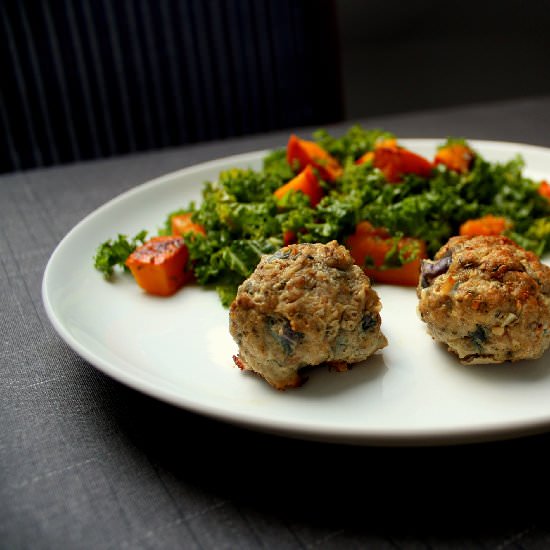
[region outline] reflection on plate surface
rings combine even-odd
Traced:
[[[231,356],[238,351],[228,332],[228,312],[220,304],[215,292],[189,286],[168,299],[145,295],[129,277],[121,276],[109,284],[94,270],[91,259],[99,243],[120,233],[133,234],[144,228],[154,234],[168,212],[199,198],[203,181],[215,179],[221,170],[231,167],[259,168],[264,152],[254,152],[207,163],[158,178],[119,196],[84,219],[61,242],[50,259],[43,279],[43,298],[49,318],[60,335],[81,356],[108,375],[143,392],[195,412],[256,429],[300,438],[359,444],[433,444],[498,439],[550,429],[550,362],[549,351],[539,360],[511,364],[464,367],[441,346],[432,341],[416,313],[417,298],[414,289],[376,285],[382,301],[382,328],[390,346],[346,373],[329,372],[325,367],[312,370],[304,387],[279,393],[259,378],[234,368]],[[522,145],[471,140],[471,144],[490,161],[507,160],[519,153],[525,158],[527,176],[540,180],[550,176],[550,149]],[[401,140],[419,154],[432,155],[439,140]]]

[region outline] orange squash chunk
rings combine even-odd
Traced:
[[[298,175],[288,182],[275,190],[274,195],[277,199],[282,199],[289,191],[300,191],[308,196],[312,207],[316,206],[323,196],[323,191],[310,165],[307,165]]]
[[[366,153],[356,161],[356,164],[361,164],[370,160],[375,167],[382,171],[387,181],[391,183],[397,183],[403,180],[403,174],[414,174],[424,177],[428,177],[432,174],[433,164],[423,157],[407,149],[397,146],[396,141],[392,140],[385,140],[375,146],[375,150]]]
[[[355,261],[363,270],[370,279],[377,282],[405,286],[416,286],[418,283],[422,258],[427,258],[426,246],[423,240],[407,237],[401,238],[397,244],[397,248],[404,251],[405,259],[409,249],[412,256],[413,251],[417,251],[417,257],[398,267],[392,268],[382,268],[387,254],[395,245],[394,238],[383,228],[375,228],[367,221],[358,223],[355,233],[346,239],[346,245]]]
[[[474,158],[474,153],[470,148],[462,144],[452,144],[439,149],[434,158],[434,164],[443,164],[449,169],[461,173],[466,173],[469,171]]]
[[[318,170],[319,174],[324,180],[332,182],[342,175],[343,169],[337,159],[331,155],[319,145],[315,142],[301,139],[294,135],[290,136],[287,146],[287,160],[292,168],[297,164],[302,171],[307,165],[311,165]]]
[[[550,200],[550,184],[546,181],[541,181],[537,189],[538,194],[547,199]]]
[[[505,230],[509,228],[510,224],[506,218],[495,216],[489,214],[480,218],[468,220],[461,225],[459,229],[459,234],[463,236],[476,236],[480,235],[491,236],[501,235]]]
[[[128,258],[125,263],[130,270],[138,285],[148,293],[161,296],[168,296],[173,294],[186,282],[188,275],[185,269],[189,256],[188,250],[184,243],[183,238],[179,236],[159,236],[151,239],[135,250]]]
[[[192,213],[186,213],[177,215],[171,217],[171,230],[173,235],[177,235],[181,236],[188,232],[202,233],[205,236],[206,232],[203,226],[199,224],[192,221]]]
[[[391,148],[398,148],[397,141],[395,138],[388,138],[379,141],[374,145],[374,150],[368,151],[364,154],[358,159],[356,160],[356,164],[362,164],[370,161],[374,161],[375,157],[375,149],[386,147]]]

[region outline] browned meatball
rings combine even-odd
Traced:
[[[422,319],[427,325],[427,330],[436,341],[445,343],[450,351],[455,353],[463,363],[496,363],[539,358],[550,345],[550,268],[541,263],[535,254],[525,250],[506,237],[500,236],[477,236],[473,237],[454,237],[436,253],[434,261],[424,260],[417,292],[419,299],[418,309]]]
[[[238,293],[230,309],[230,332],[240,348],[235,361],[240,368],[258,373],[277,389],[301,385],[300,368],[330,362],[341,369],[350,364],[362,361],[388,344],[380,329],[380,301],[368,278],[354,262],[346,248],[333,241],[327,244],[303,244],[286,246],[271,256],[263,256],[254,273],[239,287]]]

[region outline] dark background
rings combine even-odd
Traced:
[[[336,0],[341,42],[342,72],[346,118],[352,118],[493,100],[548,94],[550,90],[550,5],[549,1],[491,0],[448,2],[432,0],[411,1],[405,0]]]
[[[203,142],[307,126],[316,127],[346,120],[494,100],[544,95],[550,93],[550,3],[521,0],[441,2],[433,0],[408,1],[354,0],[100,0],[6,0],[0,4],[0,63],[4,69],[0,84],[0,173]]]

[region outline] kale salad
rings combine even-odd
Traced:
[[[149,287],[138,278],[150,268],[132,271],[139,285],[152,293],[167,295],[189,282],[216,288],[225,307],[230,304],[240,283],[252,273],[263,254],[272,254],[286,244],[338,241],[348,246],[354,258],[375,281],[410,284],[399,278],[402,269],[423,257],[431,257],[451,236],[461,234],[503,234],[540,256],[550,252],[550,187],[547,182],[534,181],[524,176],[524,163],[520,155],[503,163],[487,161],[463,139],[448,139],[442,142],[433,159],[426,159],[400,145],[396,136],[387,131],[354,126],[344,135],[336,137],[323,130],[316,131],[310,141],[291,136],[287,146],[266,154],[261,170],[229,169],[220,173],[217,181],[203,183],[201,202],[174,206],[155,238],[149,241],[145,231],[131,238],[121,234],[99,245],[94,258],[94,266],[108,278],[121,268],[126,270],[140,261],[156,266],[150,280],[174,276],[174,270],[186,272],[167,291],[155,292],[155,283]],[[165,270],[171,259],[172,251],[180,255],[180,262]],[[141,255],[132,265],[128,260],[139,251]],[[384,279],[384,274],[396,272],[396,279]],[[147,259],[140,249],[150,244]]]

